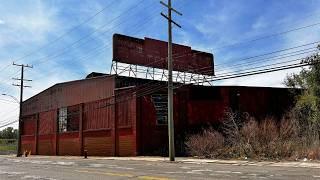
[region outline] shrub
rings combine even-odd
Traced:
[[[220,155],[222,150],[224,146],[224,137],[218,132],[211,128],[207,129],[204,129],[202,133],[189,136],[187,139],[186,143],[187,149],[190,155],[195,156],[210,158],[217,157]]]
[[[295,113],[291,111],[288,113],[279,121],[269,117],[259,122],[246,114],[242,115],[236,114],[229,111],[225,114],[223,126],[220,133],[212,128],[205,129],[200,133],[189,136],[186,142],[187,150],[191,156],[195,156],[213,158],[232,158],[247,157],[257,159],[301,159],[305,158],[312,159],[320,159],[320,145],[318,129],[308,124],[305,127],[296,117]]]

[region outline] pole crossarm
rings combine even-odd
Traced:
[[[169,19],[169,17],[163,13],[161,12],[160,14],[169,21],[176,25],[177,27],[182,28],[181,25],[180,25],[171,19]]]
[[[13,64],[14,66],[18,66],[23,67],[21,66],[29,68],[33,68],[33,65],[23,64],[16,64],[14,61]]]
[[[163,1],[159,1],[161,2],[159,3],[163,5],[174,12],[179,15],[182,16],[182,13],[181,13],[175,9],[169,6],[165,3]]]
[[[33,80],[27,79],[23,79],[23,81],[27,81],[31,82]],[[19,80],[20,81],[22,79],[18,78],[11,78],[14,80]]]
[[[21,85],[19,84],[13,84],[11,85],[21,87]],[[27,88],[31,88],[33,86],[29,86],[25,85],[23,87]]]

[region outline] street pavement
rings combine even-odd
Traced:
[[[177,162],[168,162],[167,158],[155,157],[149,157],[115,158],[91,157],[85,159],[82,157],[76,157],[36,156],[24,157],[6,156],[0,156],[0,180],[14,180],[18,179],[31,180],[78,180],[123,179],[158,180],[183,179],[291,179],[320,179],[320,163],[310,161],[308,162],[267,162],[219,160],[205,160],[182,158],[177,158]]]

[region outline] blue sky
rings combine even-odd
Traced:
[[[9,94],[18,97],[18,88],[12,86],[13,80],[10,79],[19,75],[18,68],[13,66],[7,66],[14,61],[20,63],[33,64],[35,68],[25,71],[26,78],[35,80],[29,84],[34,88],[25,89],[25,99],[49,87],[55,83],[83,78],[92,71],[109,72],[111,61],[111,43],[113,33],[120,33],[141,38],[150,37],[163,40],[167,40],[167,24],[159,13],[165,9],[155,0],[80,0],[13,0],[0,2],[0,92]],[[182,29],[174,28],[174,42],[188,45],[198,50],[207,51],[214,54],[216,64],[230,63],[235,64],[242,58],[261,54],[320,40],[320,25],[251,42],[247,41],[288,30],[313,24],[320,22],[320,0],[203,0],[199,1],[189,0],[173,0],[173,5],[182,12],[183,16],[174,16],[174,19],[182,25]],[[294,70],[285,71],[217,82],[216,85],[237,85],[282,87],[283,80],[288,73],[298,72],[299,68]],[[12,99],[2,96],[0,100],[0,115],[3,119],[0,124],[17,119],[17,103],[11,103]],[[216,69],[217,73],[232,72],[244,67],[234,66],[222,66]],[[106,9],[87,22],[83,22],[106,6]],[[224,46],[241,42],[233,46]],[[77,26],[73,31],[69,30]],[[57,40],[62,34],[66,34]]]

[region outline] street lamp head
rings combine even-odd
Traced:
[[[12,98],[13,99],[18,103],[20,103],[20,101],[15,97],[11,95],[4,93],[2,93],[3,96],[7,96]]]

